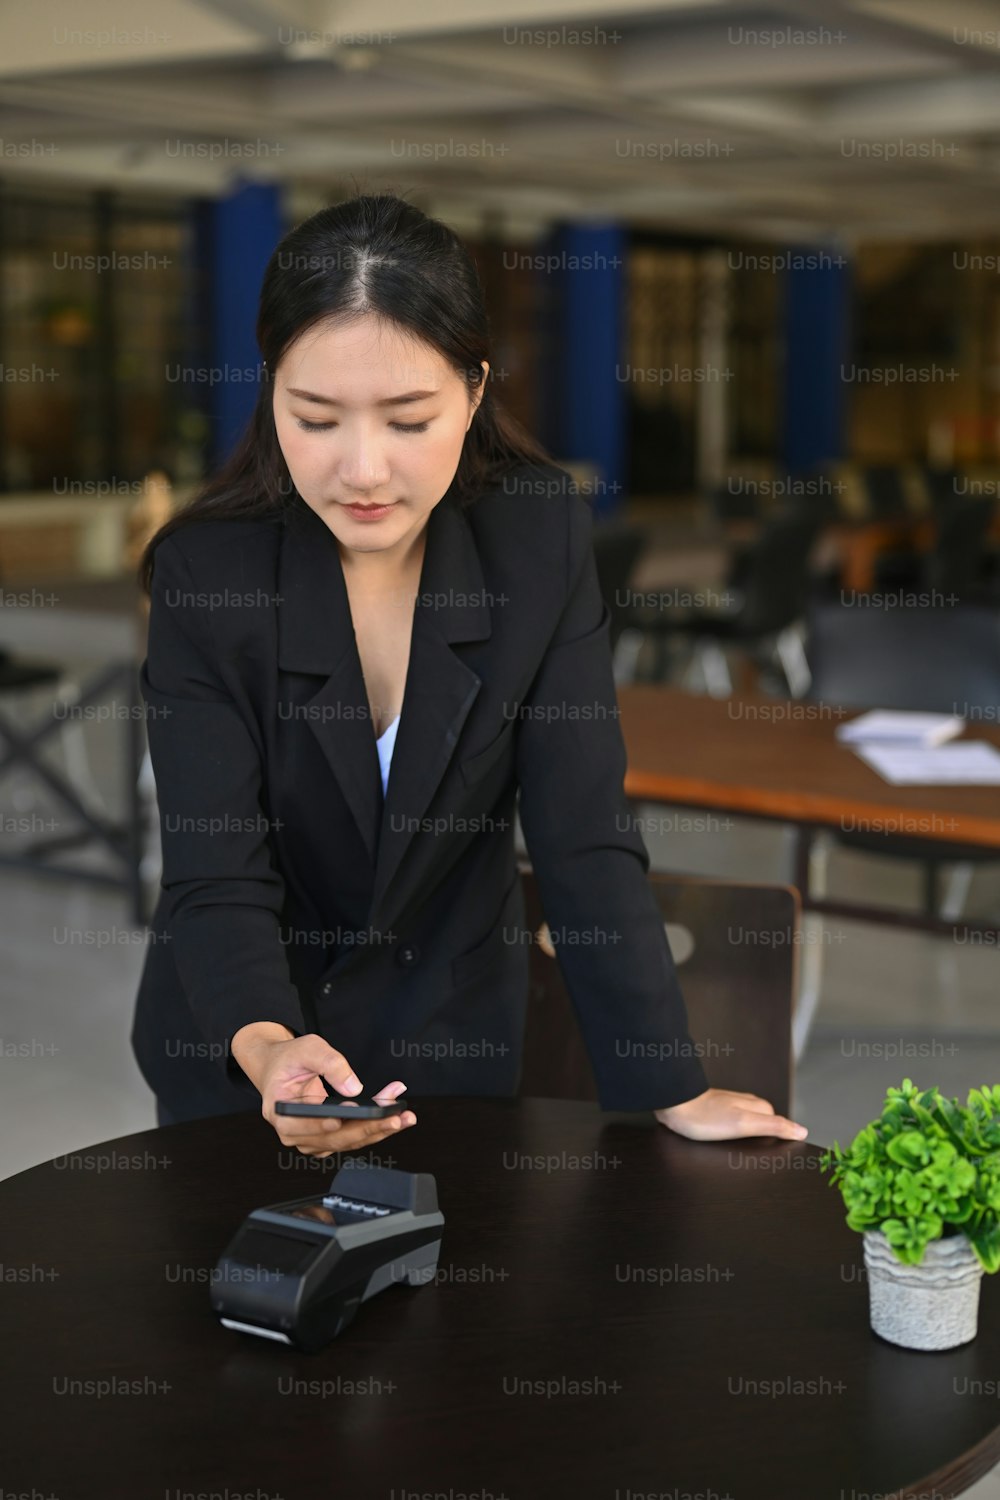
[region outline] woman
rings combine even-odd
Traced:
[[[316,1157],[374,1142],[414,1123],[413,1111],[371,1124],[277,1116],[278,1098],[324,1098],[323,1078],[346,1095],[405,1071],[382,1094],[515,1094],[526,1006],[528,953],[514,843],[515,800],[543,906],[606,1109],[653,1109],[666,1127],[695,1138],[805,1135],[758,1096],[711,1089],[695,1053],[662,922],[647,877],[649,857],[628,813],[605,609],[596,578],[590,505],[492,396],[487,321],[475,265],[452,231],[396,196],[358,197],[319,212],[285,236],[264,273],[257,328],[265,369],[247,435],[219,476],[151,538],[139,571],[151,597],[148,654],[140,672],[162,826],[163,880],[136,1007],[132,1044],[164,1122],[259,1106],[284,1143]]]

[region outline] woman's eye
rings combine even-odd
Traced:
[[[314,432],[330,430],[336,423],[314,423],[301,418],[296,418],[297,423],[301,429],[310,432]],[[402,432],[412,432],[417,433],[425,431],[429,425],[428,421],[415,424],[390,423],[395,430]]]

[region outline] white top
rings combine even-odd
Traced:
[[[394,745],[401,715],[397,716],[376,741],[380,765],[383,795],[386,793],[389,774]]]

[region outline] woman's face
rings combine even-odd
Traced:
[[[273,410],[278,440],[297,491],[334,533],[344,553],[380,553],[402,562],[452,481],[483,386],[472,398],[460,376],[435,349],[395,326],[369,314],[348,323],[329,323],[307,330],[287,351],[275,371]],[[358,518],[347,506],[391,506],[368,520]]]

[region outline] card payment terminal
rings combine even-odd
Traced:
[[[224,1327],[284,1343],[306,1352],[316,1352],[347,1328],[362,1301],[398,1281],[417,1286],[433,1279],[437,1266],[444,1218],[439,1210],[434,1176],[374,1166],[359,1160],[337,1172],[326,1195],[293,1200],[252,1211],[218,1260],[212,1282],[211,1303]]]

